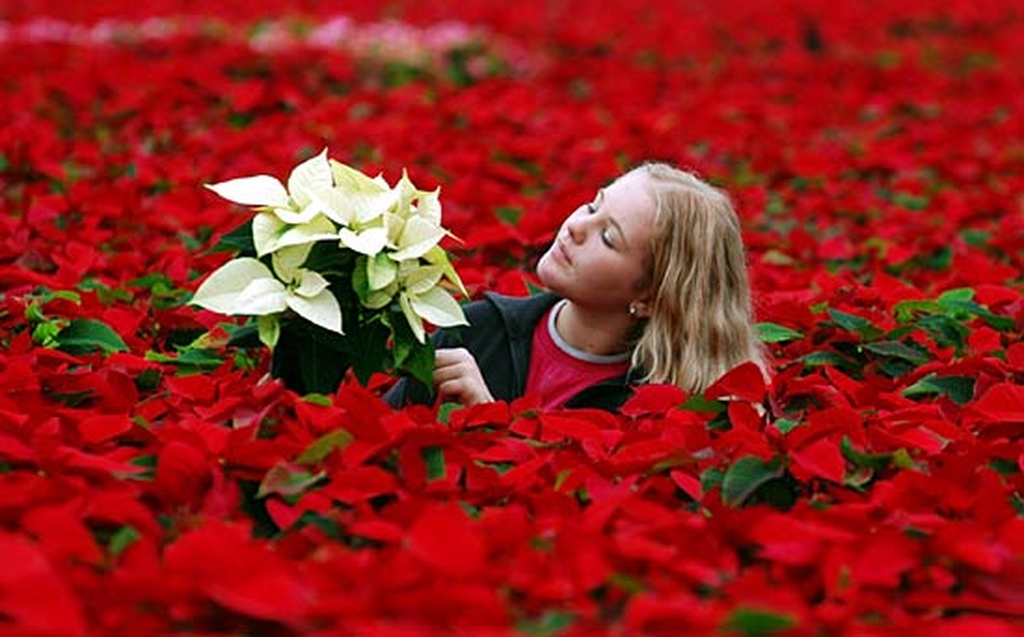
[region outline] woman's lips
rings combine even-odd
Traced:
[[[553,253],[554,252],[555,257],[569,265],[572,265],[572,260],[565,249],[564,245],[560,240],[555,242]]]

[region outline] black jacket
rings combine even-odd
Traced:
[[[470,326],[440,330],[432,337],[436,348],[464,347],[475,357],[488,388],[496,400],[510,402],[524,394],[529,365],[534,329],[547,310],[560,299],[549,292],[527,297],[510,297],[487,292],[484,299],[469,304],[463,309]],[[633,393],[626,374],[585,388],[563,406],[573,408],[595,408],[613,411],[619,408]],[[432,404],[434,397],[430,389],[410,378],[402,378],[384,397],[393,408],[409,404]]]

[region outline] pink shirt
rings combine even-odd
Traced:
[[[525,392],[540,396],[542,408],[548,409],[560,407],[582,390],[597,383],[626,373],[630,367],[629,354],[607,355],[594,355],[572,347],[561,338],[555,327],[555,320],[565,301],[560,301],[548,311],[534,329],[532,340],[532,347]]]

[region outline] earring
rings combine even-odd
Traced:
[[[638,313],[638,309],[635,303],[631,303],[628,308],[628,311],[631,317],[636,317]]]

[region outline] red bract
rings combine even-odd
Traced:
[[[974,404],[974,411],[987,421],[993,423],[1017,423],[1024,422],[1024,386],[1013,383],[1004,383],[990,387]]]
[[[3,610],[8,619],[10,629],[28,634],[50,634],[87,635],[88,627],[80,599],[62,577],[60,572],[32,542],[17,535],[5,534],[1,540],[5,557],[5,566],[2,577],[3,597]]]
[[[7,117],[0,138],[0,416],[0,632],[27,634],[590,635],[594,634],[1011,635],[1024,630],[1024,225],[1020,11],[1007,2],[728,2],[714,6],[611,0],[594,9],[570,3],[464,1],[361,3],[344,15],[323,2],[116,3],[39,1],[0,10],[0,102]],[[379,397],[392,380],[347,381],[335,395],[299,397],[267,377],[268,352],[226,346],[232,325],[186,304],[197,282],[228,257],[209,248],[246,217],[201,186],[233,176],[283,172],[328,145],[346,163],[396,179],[403,167],[426,189],[439,185],[455,263],[473,298],[487,290],[524,295],[538,283],[531,270],[565,215],[629,165],[654,157],[692,168],[733,195],[744,226],[757,317],[774,369],[769,380],[751,365],[734,368],[701,397],[664,384],[643,386],[618,413],[541,409],[534,397],[461,409],[439,406],[392,410]]]
[[[263,543],[252,540],[246,526],[213,523],[185,534],[165,549],[165,573],[177,586],[185,586],[191,598],[188,613],[201,621],[204,608],[198,601],[205,598],[243,616],[295,625],[302,621],[310,605],[310,592],[302,589],[294,566]],[[223,550],[228,546],[232,547],[230,551]]]

